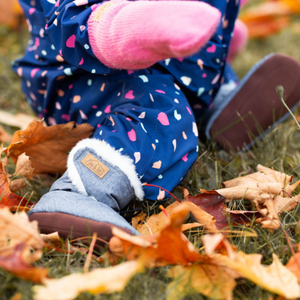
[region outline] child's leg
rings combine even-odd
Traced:
[[[300,66],[298,62],[290,57],[278,54],[268,56],[254,66],[237,87],[231,90],[221,90],[215,99],[211,112],[211,116],[206,128],[206,136],[216,141],[219,145],[228,150],[236,150],[249,147],[252,142],[271,126],[282,121],[290,115],[284,107],[276,92],[276,87],[281,84],[285,90],[285,101],[290,108],[294,108],[298,103],[300,99],[300,87],[298,78],[300,77]]]
[[[69,154],[68,169],[64,176],[53,185],[49,193],[43,196],[31,213],[30,220],[39,220],[39,226],[43,232],[57,230],[64,238],[73,232],[76,237],[85,235],[87,230],[85,224],[88,223],[92,230],[97,231],[102,238],[109,239],[111,232],[111,227],[116,225],[135,233],[134,229],[129,226],[117,213],[136,197],[157,200],[166,198],[164,191],[154,187],[142,186],[144,182],[157,185],[171,191],[183,178],[197,157],[198,138],[196,124],[187,100],[169,75],[140,75],[136,77],[132,73],[132,79],[121,79],[112,81],[108,77],[105,86],[106,92],[113,97],[98,102],[99,122],[93,138],[81,141]],[[76,227],[80,224],[82,231],[76,231],[71,228]]]

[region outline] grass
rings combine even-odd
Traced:
[[[200,188],[209,190],[220,188],[223,181],[227,180],[256,171],[256,165],[261,164],[292,175],[295,181],[300,178],[300,132],[292,119],[291,119],[271,130],[263,139],[257,142],[253,148],[245,152],[229,153],[219,149],[213,144],[201,144],[199,149],[200,157],[191,170],[182,185],[188,189],[191,194],[197,194]],[[0,40],[4,40],[0,44],[0,108],[13,113],[18,112],[32,113],[20,91],[18,78],[12,72],[10,66],[11,61],[22,54],[26,43],[27,33],[21,29],[18,33],[0,26]],[[151,299],[162,300],[166,298],[165,289],[171,279],[166,276],[167,267],[151,269],[142,274],[134,276],[122,293],[93,296],[87,293],[82,293],[76,300],[93,300],[108,299],[112,300],[125,299]],[[259,41],[252,40],[243,54],[233,62],[233,67],[241,78],[255,62],[272,52],[279,52],[293,56],[300,61],[300,53],[297,46],[299,42],[299,36],[290,29],[286,29],[282,32],[267,39]],[[245,253],[259,253],[263,255],[263,263],[268,264],[272,263],[272,254],[276,253],[284,265],[292,255],[285,236],[281,230],[277,230],[273,233],[254,224],[250,228],[257,233],[257,237],[245,237],[231,236],[230,241]],[[46,266],[49,270],[49,275],[55,279],[74,272],[82,272],[84,263],[86,257],[76,252],[72,254],[46,253],[36,264]],[[0,290],[1,300],[32,300],[31,283],[17,278],[4,270],[0,269]],[[260,288],[247,280],[240,279],[234,293],[234,299],[269,299],[272,294]],[[299,206],[292,211],[281,215],[282,226],[287,233],[292,243],[296,244],[300,242],[300,230],[298,222],[300,214]],[[40,178],[34,178],[25,192],[32,193],[33,200],[37,200],[48,188]],[[140,207],[150,215],[159,211],[157,202],[132,203],[133,207]],[[199,245],[201,238],[201,234],[195,235],[191,230],[187,235],[195,244]],[[199,294],[191,293],[183,299],[187,300],[207,298]],[[248,206],[246,202],[236,201],[230,205],[237,206]],[[177,196],[181,198],[181,191],[178,187],[174,192]],[[101,266],[93,260],[91,268]],[[242,226],[234,229],[243,230]],[[25,37],[20,40],[21,35]]]

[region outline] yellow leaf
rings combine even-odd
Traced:
[[[136,261],[129,261],[131,262],[126,262],[119,265],[107,268],[96,269],[88,273],[80,274],[82,273],[77,273],[66,276],[59,279],[48,279],[44,280],[44,286],[33,286],[34,296],[34,300],[69,300],[74,299],[82,292],[88,292],[95,295],[98,294],[108,294],[122,291],[131,277],[137,273],[142,271],[143,269],[140,263]]]
[[[227,272],[228,268],[211,263],[209,259],[206,260],[191,266],[176,266],[169,270],[167,274],[169,276],[177,279],[170,283],[167,288],[167,300],[183,299],[181,297],[190,292],[190,288],[204,295],[214,299],[232,299],[232,292],[236,285],[235,279]]]

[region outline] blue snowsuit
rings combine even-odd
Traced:
[[[149,68],[136,71],[111,69],[102,64],[93,53],[89,42],[87,22],[92,11],[91,6],[103,2],[98,0],[20,0],[28,25],[31,36],[26,54],[14,63],[14,70],[22,79],[22,88],[27,97],[27,101],[40,118],[44,118],[49,125],[74,121],[78,124],[87,122],[95,128],[94,138],[104,140],[123,154],[132,158],[141,181],[161,186],[169,191],[178,185],[197,158],[198,144],[198,135],[196,121],[209,109],[219,88],[228,78],[224,76],[228,49],[239,7],[239,0],[209,0],[203,1],[219,9],[222,14],[222,19],[215,33],[207,44],[196,54],[187,58],[169,59],[159,62]],[[144,186],[145,198],[154,200],[162,199],[166,196],[163,191],[153,187]],[[67,42],[71,36],[75,37],[73,47]]]

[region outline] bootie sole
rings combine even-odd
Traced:
[[[228,150],[241,150],[250,147],[255,141],[255,139],[260,138],[272,125],[280,123],[290,115],[283,105],[276,91],[277,85],[282,85],[285,91],[284,94],[285,101],[290,108],[294,108],[299,103],[300,97],[300,64],[292,58],[281,54],[274,54],[259,67],[246,82],[226,106],[214,122],[210,130],[210,134],[213,140],[224,149]]]

